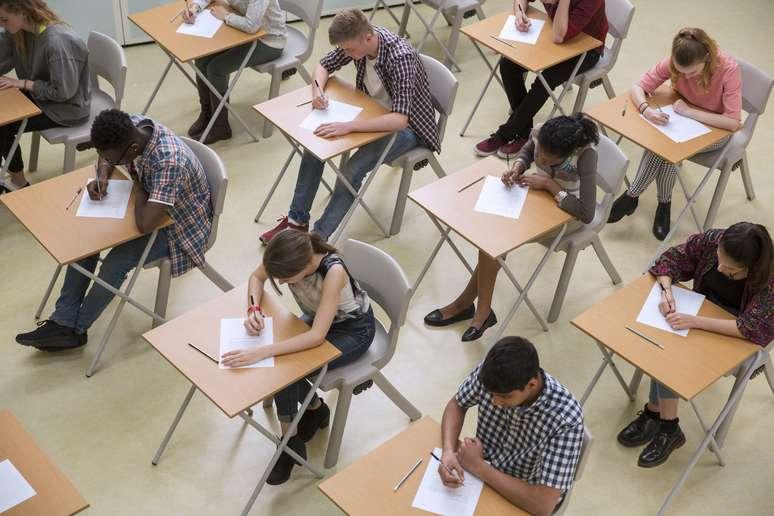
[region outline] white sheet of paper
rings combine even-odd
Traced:
[[[132,190],[133,182],[124,180],[116,180],[110,179],[108,185],[108,193],[101,201],[95,201],[91,200],[85,188],[81,195],[81,201],[76,216],[80,217],[109,218],[123,219],[125,216],[129,200]],[[87,182],[93,182],[93,178]]]
[[[251,348],[259,346],[268,345],[273,343],[273,319],[270,317],[264,317],[264,328],[259,336],[250,336],[244,327],[245,318],[227,318],[221,319],[220,326],[220,356],[227,352],[235,350]],[[274,357],[270,357],[249,365],[233,368],[224,366],[221,361],[219,364],[220,369],[250,368],[267,367],[274,367]]]
[[[197,15],[193,24],[189,24],[184,22],[177,28],[177,33],[206,38],[212,38],[224,23],[223,21],[218,19],[212,15],[210,10],[208,8]]]
[[[531,26],[527,32],[522,32],[517,29],[515,25],[515,15],[509,15],[499,35],[499,38],[512,41],[534,45],[536,42],[542,30],[544,24],[544,20],[535,19],[531,19]]]
[[[300,127],[307,130],[312,131],[324,123],[343,122],[348,122],[354,120],[359,114],[363,108],[329,99],[328,109],[322,110],[313,109],[309,115],[301,122]]]
[[[669,121],[664,125],[658,125],[651,122],[641,115],[647,122],[664,134],[672,140],[679,143],[684,142],[708,133],[712,130],[705,125],[691,118],[683,116],[675,112],[672,105],[660,107],[662,111],[669,116]]]
[[[658,306],[661,298],[661,290],[657,282],[654,284],[636,320],[638,322],[685,337],[688,335],[689,330],[673,330],[659,310]],[[706,297],[702,294],[676,286],[672,286],[672,291],[676,306],[676,312],[683,313],[689,315],[696,315]]]
[[[483,487],[483,481],[466,471],[463,486],[456,488],[449,488],[444,486],[438,473],[439,461],[430,456],[419,488],[412,503],[412,507],[446,516],[473,516]],[[441,448],[434,448],[435,455],[440,457],[442,453]]]
[[[503,216],[514,219],[518,219],[525,202],[529,188],[515,185],[510,188],[504,185],[499,177],[491,176],[486,176],[484,184],[477,201],[474,210],[480,212]]]
[[[9,459],[0,461],[0,514],[15,506],[36,495],[37,493],[11,462]]]

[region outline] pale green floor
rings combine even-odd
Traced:
[[[51,258],[7,211],[0,207],[0,268],[5,271],[0,299],[0,338],[5,343],[0,364],[0,407],[11,408],[91,504],[90,514],[109,515],[234,514],[240,511],[273,450],[266,440],[237,420],[229,420],[201,396],[196,396],[158,468],[149,461],[188,388],[188,382],[139,337],[150,326],[147,316],[127,307],[97,374],[88,380],[83,375],[109,318],[102,317],[90,331],[92,343],[84,349],[57,355],[34,352],[13,343],[16,332],[34,327],[32,316],[54,266]],[[569,514],[654,514],[700,440],[700,426],[684,405],[681,413],[688,442],[665,465],[649,471],[636,467],[637,451],[621,448],[614,435],[643,404],[647,392],[642,387],[637,402],[630,405],[612,376],[606,373],[586,406],[586,421],[595,437],[588,467],[573,496]],[[458,340],[464,325],[430,331],[421,322],[425,313],[454,296],[466,281],[465,271],[450,251],[444,248],[412,302],[397,353],[385,373],[422,412],[437,418],[458,384],[492,345],[493,329],[480,342],[463,344]],[[728,464],[721,469],[709,452],[703,456],[673,506],[673,514],[755,514],[772,513],[774,398],[762,377],[749,386],[724,449]],[[623,92],[645,69],[667,54],[673,33],[683,25],[705,26],[724,48],[774,74],[774,55],[765,35],[774,21],[774,4],[768,0],[734,2],[692,0],[679,2],[639,2],[632,29],[612,78],[616,91]],[[261,224],[253,223],[254,212],[289,150],[281,135],[254,144],[235,123],[235,138],[214,146],[229,168],[230,186],[218,241],[208,259],[234,283],[244,281],[261,258],[257,234],[287,209],[295,173],[290,174],[275,196]],[[507,331],[530,338],[538,346],[544,367],[580,396],[601,359],[595,345],[571,326],[568,320],[615,290],[592,252],[581,256],[560,319],[544,334],[526,309],[520,310]],[[462,38],[457,54],[462,67],[456,113],[450,119],[441,161],[450,174],[475,160],[471,145],[494,129],[506,110],[502,92],[491,89],[466,138],[457,134],[482,84],[486,69],[470,43]],[[748,203],[739,177],[731,177],[716,225],[724,226],[740,220],[763,222],[774,230],[774,183],[765,149],[774,136],[774,120],[770,114],[761,119],[748,153],[758,198]],[[353,401],[338,467],[346,466],[407,426],[407,418],[374,388]],[[639,212],[605,231],[602,239],[625,282],[638,277],[658,244],[650,233],[655,196],[653,188],[644,194]],[[427,217],[409,202],[404,228],[398,236],[385,240],[361,210],[351,225],[348,234],[375,244],[395,256],[411,279],[417,275],[437,234]],[[316,489],[317,480],[309,473],[296,468],[292,480],[280,488],[266,487],[251,514],[337,514],[339,510]],[[128,112],[141,109],[166,60],[159,48],[147,45],[127,49],[129,79],[124,107]],[[178,73],[171,73],[150,115],[182,134],[195,116],[194,92]],[[197,271],[174,280],[168,315],[179,315],[218,293]],[[257,131],[260,123],[249,107],[267,96],[268,78],[248,71],[232,100]],[[367,197],[378,214],[387,222],[398,185],[398,171],[382,169]],[[553,256],[530,294],[533,301],[543,312],[548,309],[563,257]],[[42,145],[40,171],[29,177],[34,183],[59,174],[63,149]],[[707,419],[719,411],[732,382],[725,378],[697,399]],[[536,247],[513,253],[509,261],[519,277],[525,280],[542,250]],[[135,291],[138,298],[152,303],[156,273],[143,273]],[[503,279],[497,286],[494,308],[503,315],[514,295]],[[310,459],[319,464],[323,458],[326,434],[309,444]],[[310,66],[327,49],[325,19]],[[636,167],[642,150],[626,142],[622,146]],[[510,2],[499,0],[484,4],[488,15],[505,9]],[[701,170],[688,164],[688,181],[695,185]],[[588,105],[604,100],[601,88],[590,93]],[[284,92],[303,84],[297,76],[282,85]],[[414,186],[430,182],[431,172],[418,173]],[[702,213],[710,200],[709,191],[697,203]],[[90,164],[92,153],[81,153],[77,164]],[[676,242],[692,232],[687,220]],[[475,419],[471,413],[465,431],[473,432]],[[376,20],[394,29],[383,12]],[[419,27],[413,18],[410,30],[417,38]],[[675,211],[683,204],[676,194]],[[462,246],[472,259],[474,250]]]

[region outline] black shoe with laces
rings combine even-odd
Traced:
[[[283,452],[272,470],[268,476],[266,482],[270,485],[279,485],[285,483],[289,478],[294,466],[298,464],[291,456]],[[305,445],[298,435],[293,435],[288,442],[288,447],[294,451],[300,456],[305,459],[307,458]]]
[[[330,410],[326,403],[321,401],[321,405],[316,409],[307,408],[300,420],[297,427],[297,436],[305,443],[311,440],[314,436],[318,429],[323,429],[328,427],[330,422]]]
[[[639,411],[636,418],[618,433],[617,438],[618,442],[627,447],[634,447],[643,445],[652,440],[659,428],[660,422],[658,418],[658,414],[652,415],[644,411]]]
[[[87,341],[87,337],[85,333],[79,334],[72,328],[67,327],[50,320],[37,322],[37,328],[30,332],[18,334],[15,340],[21,345],[34,347],[46,351],[52,351],[76,348],[85,345]]]
[[[651,441],[642,452],[638,459],[638,466],[645,468],[649,468],[657,466],[665,462],[673,451],[683,445],[686,441],[684,434],[677,423],[664,423],[662,420],[659,429]]]
[[[614,223],[620,221],[625,216],[631,215],[636,209],[638,205],[638,197],[630,196],[625,192],[615,200],[612,206],[610,214],[607,223]]]

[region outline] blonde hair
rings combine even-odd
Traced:
[[[57,23],[61,23],[61,19],[47,5],[43,0],[0,0],[0,8],[14,14],[20,14],[26,18],[28,22],[40,26],[49,26]],[[14,40],[17,51],[20,55],[26,53],[23,32],[19,30],[14,36]]]
[[[333,45],[337,45],[343,42],[353,40],[363,35],[373,32],[373,27],[363,12],[359,9],[344,9],[336,14],[333,19],[329,28],[329,42]]]
[[[704,62],[700,83],[705,90],[709,88],[712,76],[719,65],[719,50],[717,44],[705,31],[700,28],[685,27],[679,31],[673,40],[670,64],[671,84],[675,85],[680,75],[676,68],[675,63],[685,67],[693,65],[699,62]]]

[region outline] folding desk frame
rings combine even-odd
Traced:
[[[3,163],[0,172],[0,185],[11,191],[16,190],[17,187],[5,179],[10,165],[11,160],[18,147],[26,127],[28,119],[26,118],[20,121],[20,125],[8,154],[7,157],[3,158]]]

